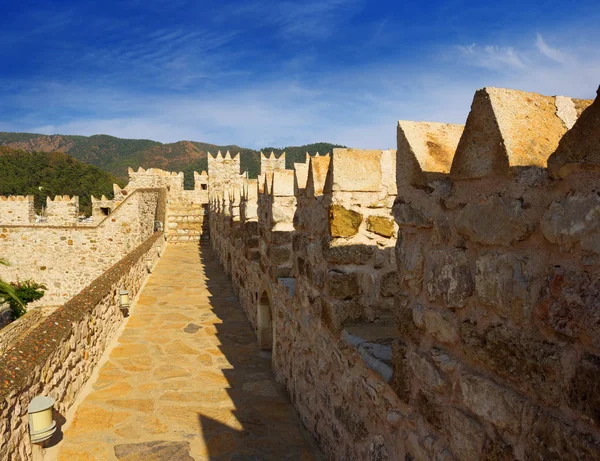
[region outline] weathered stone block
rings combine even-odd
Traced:
[[[426,331],[436,339],[442,343],[447,344],[455,344],[458,342],[459,338],[457,330],[451,319],[451,313],[447,312],[440,312],[433,309],[423,309],[423,321]],[[413,319],[415,315],[415,311],[413,309]]]
[[[336,299],[349,300],[360,293],[358,278],[356,271],[347,273],[335,270],[331,270],[327,272],[326,285],[326,291],[328,296]]]
[[[562,381],[561,348],[556,344],[532,337],[531,333],[514,330],[505,325],[491,326],[482,332],[478,331],[475,324],[470,322],[462,322],[460,329],[461,336],[467,356],[481,363],[500,376],[515,383],[519,387],[530,392],[549,404],[558,406],[560,396],[562,392]]]
[[[522,203],[518,200],[493,195],[489,197],[482,203],[468,203],[455,218],[455,225],[459,233],[475,242],[487,245],[501,245],[508,246],[524,239],[532,232],[533,225],[523,213]]]
[[[569,195],[560,202],[553,202],[543,216],[541,223],[541,229],[544,235],[550,242],[559,244],[563,250],[567,251],[579,245],[584,250],[600,254],[600,197],[596,195],[577,195]]]
[[[334,412],[337,419],[353,438],[355,442],[365,439],[368,434],[367,426],[355,410],[352,405],[346,404],[334,407]]]
[[[415,403],[419,413],[429,424],[439,430],[443,429],[443,415],[442,408],[436,400],[434,395],[421,389],[420,389],[417,394]]]
[[[337,148],[333,150],[332,159],[332,187],[334,191],[354,191],[367,192],[371,191],[376,192],[382,188],[382,172],[381,167],[382,151],[376,150],[365,150]]]
[[[334,205],[330,207],[329,216],[329,226],[331,237],[351,237],[357,234],[363,219],[363,217],[360,213],[350,210],[338,205]]]
[[[373,439],[369,447],[368,457],[368,461],[388,461],[390,458],[389,452],[385,444],[384,436],[378,435],[373,438]],[[351,457],[347,459],[352,459]]]
[[[271,231],[270,234],[270,244],[276,246],[285,245],[289,244],[292,240],[292,232],[278,231]]]
[[[409,289],[416,295],[420,294],[422,288],[424,273],[424,256],[423,252],[424,240],[421,236],[417,237],[410,235],[400,234],[396,245],[396,261],[398,269],[398,276],[402,285]]]
[[[389,238],[393,236],[394,232],[394,223],[392,219],[380,216],[369,216],[367,219],[367,230],[374,233],[384,237]]]
[[[505,430],[515,435],[520,434],[521,428],[521,416],[525,405],[525,401],[515,393],[511,391],[501,387],[486,379],[475,375],[467,374],[461,374],[459,381],[459,396],[461,401],[470,411],[501,430]]]
[[[600,300],[600,274],[596,272],[566,270],[559,266],[553,266],[543,288],[541,298],[536,310],[537,315],[549,323],[555,331],[570,338],[576,339],[584,335],[591,340],[596,348],[600,348]]]
[[[570,392],[569,399],[571,407],[594,420],[596,425],[600,424],[600,357],[589,354],[585,354],[579,363],[570,384]]]
[[[330,244],[325,244],[324,255],[328,263],[342,265],[350,265],[354,264],[359,265],[366,264],[372,257],[375,251],[375,247],[373,246],[362,244],[356,244],[348,245],[340,244],[333,240]]]
[[[257,221],[249,221],[244,223],[244,232],[248,235],[258,235],[259,231],[259,222]]]
[[[449,383],[442,375],[433,362],[424,356],[410,351],[407,355],[407,359],[411,370],[411,374],[420,382],[419,388],[436,393],[446,393],[449,389]]]
[[[513,254],[501,254],[491,253],[481,256],[476,263],[475,284],[478,297],[482,304],[492,307],[497,314],[518,323],[529,318],[536,297],[535,288],[532,284],[534,277],[527,257],[518,257]]]
[[[501,439],[497,438],[492,439],[487,439],[483,451],[482,456],[482,460],[487,461],[513,461],[515,458],[513,447]]]
[[[278,266],[289,262],[291,257],[291,252],[289,247],[282,246],[276,247],[270,246],[268,249],[268,257],[272,266]]]
[[[463,307],[467,298],[471,296],[474,290],[474,284],[465,251],[458,249],[452,249],[448,250],[433,250],[427,255],[425,267],[425,283],[429,300],[434,301],[442,300],[450,307]]]
[[[392,296],[400,290],[400,285],[397,272],[393,271],[395,272],[390,272],[382,276],[381,283],[381,287],[380,292],[382,296],[387,297]]]
[[[404,202],[401,198],[397,198],[393,206],[393,214],[399,226],[408,226],[422,228],[429,228],[433,226],[433,218],[427,210],[414,204]]]
[[[355,300],[332,301],[323,299],[321,314],[323,323],[332,331],[337,333],[341,331],[345,324],[363,319],[364,315],[364,308],[360,303]]]
[[[560,461],[583,460],[593,460],[600,459],[600,440],[597,435],[588,434],[578,431],[574,428],[548,415],[541,413],[536,416],[531,434],[527,439],[527,444],[525,448],[525,455],[526,459],[536,461],[555,460]]]
[[[481,454],[486,438],[486,434],[482,426],[476,420],[457,409],[451,408],[447,413],[446,431],[448,434],[451,448],[454,455],[460,460],[476,460],[481,459]]]
[[[406,358],[407,351],[408,349],[406,343],[398,339],[392,342],[392,362],[393,374],[389,384],[401,400],[407,403],[410,399],[411,389],[411,376],[410,367]]]
[[[421,335],[413,319],[413,310],[409,302],[409,297],[403,293],[397,293],[394,297],[394,302],[396,318],[396,325],[403,339],[416,341]]]

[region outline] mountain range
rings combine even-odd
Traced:
[[[207,156],[209,152],[214,155],[219,151],[230,151],[232,155],[241,154],[240,162],[242,171],[248,171],[249,177],[253,178],[258,175],[260,168],[260,151],[233,145],[220,145],[191,141],[182,141],[164,144],[156,141],[141,139],[124,139],[102,134],[90,136],[68,135],[45,135],[41,134],[0,132],[0,145],[27,152],[64,152],[82,162],[98,167],[124,180],[127,176],[127,166],[136,169],[140,166],[144,168],[156,167],[171,171],[184,171],[187,183],[191,180],[193,171],[207,170],[208,166]],[[334,147],[345,147],[327,143],[317,143],[296,147],[277,148],[267,147],[260,150],[266,153],[273,151],[277,156],[286,151],[286,168],[292,168],[294,162],[304,162],[306,152],[311,154],[331,152]]]

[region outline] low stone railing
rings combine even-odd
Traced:
[[[131,297],[135,297],[149,273],[149,268],[154,264],[166,243],[162,232],[157,232],[91,283],[78,294],[39,323],[27,334],[22,336],[0,356],[0,460],[13,459],[28,460],[32,458],[32,446],[28,433],[28,404],[36,395],[45,395],[56,399],[55,412],[64,416],[91,375],[123,319],[119,304],[120,290],[127,289]]]
[[[57,306],[40,306],[29,310],[25,315],[14,321],[12,321],[12,317],[5,326],[0,325],[0,356],[20,339],[26,333],[37,325],[57,308]]]

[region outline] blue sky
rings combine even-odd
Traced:
[[[395,126],[398,119],[422,120],[464,123],[476,88],[496,86],[592,99],[600,80],[600,5],[597,0],[576,2],[528,0],[494,2],[463,0],[418,2],[347,0],[276,1],[272,0],[221,1],[155,0],[89,1],[3,1],[0,28],[0,130],[86,135],[104,133],[121,137],[154,139],[165,143],[185,139],[250,147],[297,145],[325,141],[363,148],[386,148],[395,146]]]

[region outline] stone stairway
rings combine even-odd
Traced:
[[[168,204],[167,219],[167,241],[174,243],[199,241],[204,234],[208,235],[208,232],[204,232],[205,224],[205,217],[207,222],[208,218],[205,214],[205,205],[197,203],[172,202]]]

